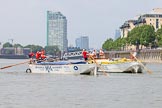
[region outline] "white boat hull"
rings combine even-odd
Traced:
[[[133,61],[125,62],[117,61],[99,60],[95,60],[97,61],[90,64],[87,64],[83,62],[78,62],[74,63],[70,62],[43,62],[39,63],[29,64],[29,68],[25,71],[27,72],[34,73],[47,73],[64,74],[87,74],[96,75],[98,71],[99,72],[103,72],[101,71],[108,72],[116,72],[114,73],[121,72],[119,73],[123,72],[140,73],[142,73],[144,68],[142,63],[140,62]]]
[[[122,73],[120,72],[125,72],[138,73],[142,73],[143,71],[143,66],[138,62],[124,62],[124,63],[110,64],[101,64],[99,68],[98,66],[98,71],[101,72],[101,71],[110,72],[117,72],[115,73],[119,72]]]
[[[89,74],[87,73],[92,74],[96,74],[96,66],[93,64],[76,64],[60,65],[42,65],[38,64],[40,65],[34,64],[29,64],[29,68],[28,71],[32,73],[48,73],[63,74]]]

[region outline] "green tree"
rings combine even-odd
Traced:
[[[24,47],[20,44],[14,44],[14,47],[18,48],[16,47],[22,47],[20,48]]]
[[[162,48],[162,25],[161,28],[157,30],[156,35],[156,42],[157,46],[161,46]]]
[[[13,47],[13,45],[8,42],[7,42],[3,44],[3,48],[9,47]]]
[[[125,38],[118,38],[117,40],[113,41],[114,40],[110,38],[106,40],[102,46],[103,49],[108,50],[118,50],[122,49],[127,45],[138,45],[140,44],[146,46],[146,47],[150,45],[155,46],[155,41],[158,40],[158,45],[162,46],[162,28],[157,31],[155,35],[154,27],[149,25],[141,25],[143,26],[138,26],[133,29],[129,32],[128,31],[128,36]]]
[[[113,40],[114,39],[110,38],[106,40],[102,46],[103,49],[108,50],[112,50],[113,48]]]
[[[113,43],[113,50],[122,50],[123,47],[121,46],[124,46],[124,43],[122,43],[126,41],[123,41],[125,39],[124,37],[123,40],[122,39],[122,37],[121,39],[120,37],[116,39]]]
[[[134,45],[138,44],[137,43],[142,45],[149,46],[147,45],[152,44],[153,45],[155,38],[155,36],[154,27],[149,25],[144,25],[136,27],[135,28],[131,30],[128,34],[128,40]]]
[[[56,46],[45,46],[45,48],[44,48],[46,52],[46,54],[53,55],[55,55],[56,56],[59,52],[60,51],[58,47]]]
[[[44,48],[43,47],[38,45],[28,45],[23,48],[30,48],[32,52],[36,53],[38,51],[42,51],[40,50]]]

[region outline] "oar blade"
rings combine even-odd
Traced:
[[[150,70],[146,71],[150,74],[154,73]]]
[[[136,62],[140,63],[149,74],[152,74],[152,71],[149,70],[139,59],[138,60],[136,56],[134,56],[131,52],[130,54],[138,61]]]
[[[3,69],[5,69],[13,66],[6,66],[1,68],[0,67],[1,71]]]
[[[7,66],[1,67],[0,70],[8,68],[19,65],[31,62],[28,60],[28,61],[20,63]]]

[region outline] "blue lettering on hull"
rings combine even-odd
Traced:
[[[46,67],[45,65],[45,70],[49,72],[53,71],[52,68],[52,67],[47,65]]]

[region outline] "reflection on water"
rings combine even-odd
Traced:
[[[25,73],[27,65],[14,66],[14,67],[6,69],[0,71],[1,72],[0,79],[0,108],[161,108],[162,106],[162,68],[161,64],[146,64],[147,68],[153,71],[153,74],[143,73],[144,74],[111,73],[109,77],[102,75],[96,77],[92,76],[74,75],[65,75],[43,74],[39,74]],[[0,59],[0,67],[6,66],[16,62],[23,62],[26,60],[8,60]]]

